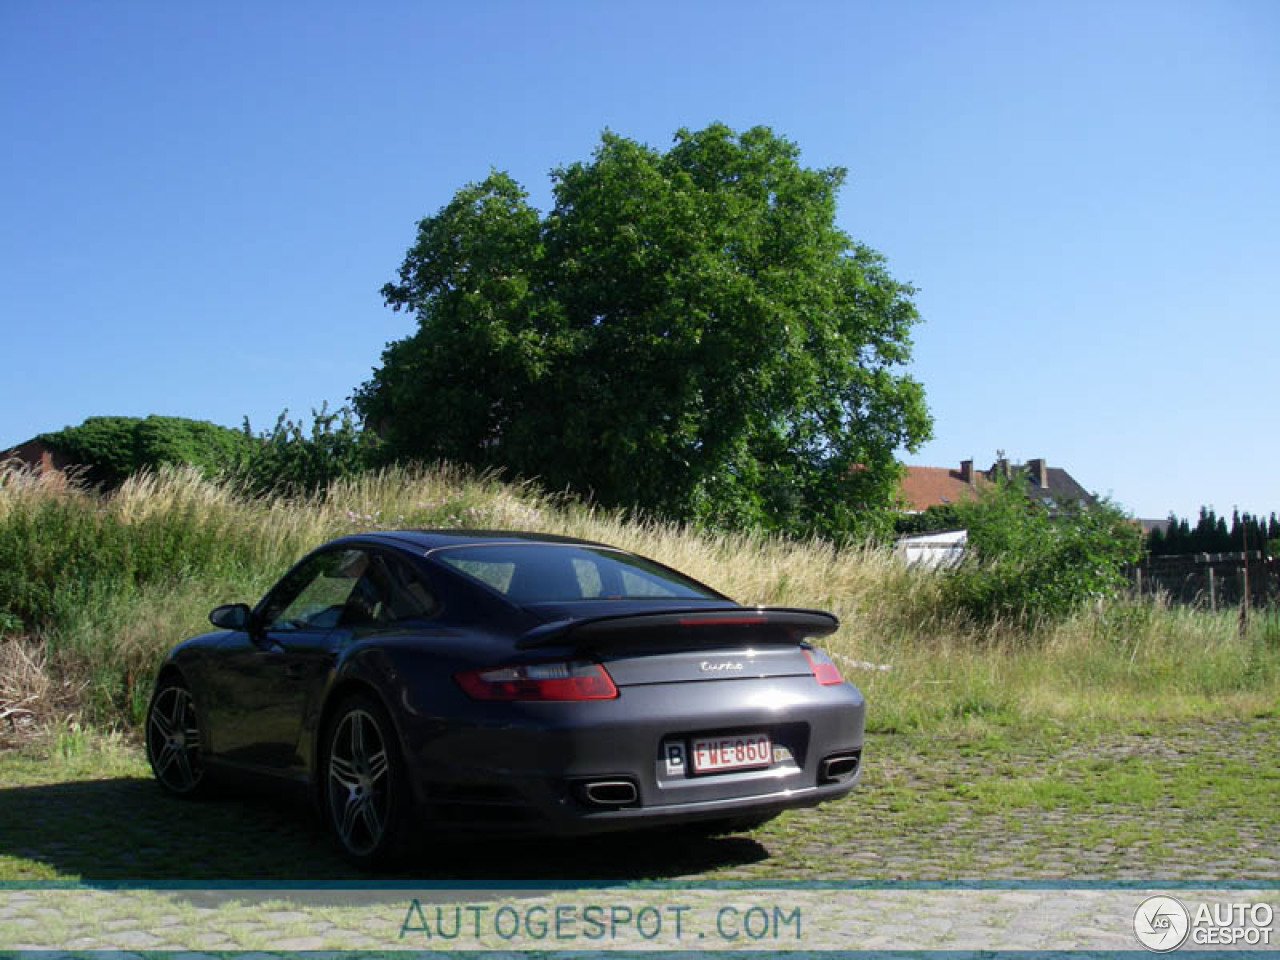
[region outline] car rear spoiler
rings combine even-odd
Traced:
[[[830,613],[808,609],[749,607],[701,607],[561,620],[541,625],[523,634],[517,642],[517,648],[524,649],[569,643],[587,647],[642,638],[642,634],[655,633],[670,637],[690,638],[693,631],[718,628],[717,642],[731,642],[737,640],[795,642],[807,637],[821,637],[834,633],[839,627],[839,619]]]

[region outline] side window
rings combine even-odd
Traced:
[[[369,564],[369,556],[365,551],[351,549],[329,551],[318,555],[291,573],[270,596],[263,618],[268,630],[279,631],[332,629],[342,619]]]
[[[652,578],[639,571],[623,570],[621,574],[624,595],[630,597],[665,597],[673,595],[667,585],[657,582]]]
[[[574,557],[572,563],[582,598],[586,599],[597,598],[603,594],[603,586],[598,564],[588,559]]]
[[[439,603],[421,577],[406,562],[394,557],[374,553],[371,572],[382,584],[385,589],[385,598],[380,622],[395,623],[424,620],[434,616],[439,608]]]
[[[464,573],[505,595],[509,592],[515,571],[515,563],[510,561],[491,562],[480,560],[460,560],[455,562],[450,560],[452,564]]]
[[[326,552],[299,569],[279,587],[269,602],[264,618],[268,630],[283,631],[343,627],[357,629],[389,626],[401,622],[426,619],[436,614],[439,605],[428,588],[408,565],[393,557],[374,551],[350,549]]]

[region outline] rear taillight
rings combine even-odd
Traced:
[[[817,648],[805,648],[803,652],[810,665],[814,677],[821,685],[832,685],[842,683],[843,679],[837,667],[827,655]]]
[[[454,678],[471,698],[482,700],[556,701],[611,699],[618,696],[617,689],[603,665],[587,661],[575,661],[501,666],[457,673]]]

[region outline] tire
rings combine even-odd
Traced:
[[[147,758],[157,782],[172,795],[192,799],[208,795],[211,780],[202,761],[200,720],[193,697],[185,682],[176,676],[171,676],[157,685],[148,708],[145,729],[145,737]]]
[[[357,694],[343,700],[326,726],[322,761],[320,766],[322,811],[327,827],[343,856],[363,869],[378,869],[395,865],[407,851],[411,837],[411,800],[406,772],[393,723],[383,707],[372,696]]]

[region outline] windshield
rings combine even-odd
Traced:
[[[629,600],[685,598],[720,599],[717,594],[677,573],[639,557],[611,549],[568,545],[518,543],[446,548],[435,553],[436,558],[472,578],[498,591],[516,603],[560,602],[579,600]]]

